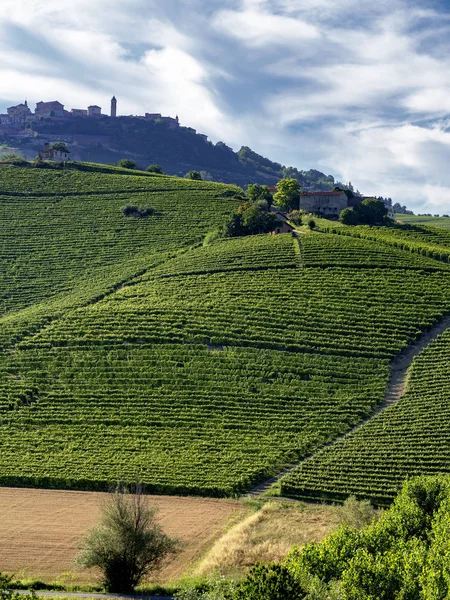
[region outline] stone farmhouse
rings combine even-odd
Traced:
[[[59,162],[64,162],[70,159],[70,151],[66,149],[67,150],[58,149],[60,148],[55,149],[51,148],[49,143],[45,143],[43,151],[39,153],[41,160],[51,160]]]
[[[340,212],[349,206],[349,201],[344,191],[318,191],[316,192],[303,192],[300,194],[299,209],[314,213],[318,213],[330,216],[339,216]]]

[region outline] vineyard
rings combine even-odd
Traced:
[[[298,235],[264,235],[219,240],[203,246],[206,234],[217,229],[237,206],[236,187],[85,166],[85,170],[61,171],[0,167],[1,262],[3,278],[0,320],[0,484],[104,490],[113,482],[140,479],[154,492],[225,496],[241,493],[343,435],[368,416],[383,401],[391,359],[450,310],[450,264],[429,254],[370,239],[373,235],[388,236],[384,229],[353,228],[358,237],[315,232]],[[430,230],[422,238],[415,229],[407,242],[450,248],[450,238],[445,231]],[[144,219],[126,215],[125,205],[152,210]],[[342,462],[339,478],[347,467]]]
[[[407,477],[423,474],[449,473],[450,459],[450,410],[449,406],[450,388],[448,369],[450,358],[450,332],[447,331],[423,351],[413,363],[406,393],[398,403],[385,409],[344,440],[316,454],[312,459],[305,462],[282,481],[282,490],[284,494],[306,497],[327,498],[344,498],[350,494],[355,494],[372,499],[378,503],[386,504],[394,498],[400,486]]]

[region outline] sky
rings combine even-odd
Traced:
[[[69,109],[98,104],[108,113],[111,95],[116,94],[119,114],[141,114],[152,111],[180,117],[181,123],[208,135],[215,142],[221,140],[238,150],[243,144],[277,162],[302,169],[316,168],[345,182],[349,182],[366,195],[383,195],[418,212],[450,213],[450,0],[409,1],[397,0],[44,0],[2,0],[0,18],[0,111],[27,98],[32,109],[37,101],[59,100]]]

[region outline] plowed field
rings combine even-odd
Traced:
[[[72,565],[81,537],[98,521],[101,503],[106,495],[101,493],[6,488],[0,488],[0,571],[14,573],[18,576],[36,578],[49,582],[58,579],[66,583],[96,581],[96,573],[75,571]],[[223,532],[228,524],[247,514],[242,504],[236,501],[185,497],[149,496],[150,503],[159,508],[158,517],[163,528],[169,535],[180,538],[185,543],[183,551],[163,568],[158,575],[159,580],[165,581],[182,575],[185,570],[202,555]]]

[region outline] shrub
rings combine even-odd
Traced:
[[[157,568],[166,556],[176,551],[178,542],[165,534],[155,520],[156,509],[149,506],[138,484],[133,494],[125,488],[118,489],[107,499],[102,508],[101,522],[100,526],[91,530],[83,540],[83,548],[77,559],[77,563],[87,568],[98,567],[103,573],[104,583],[107,591],[122,593],[132,593],[145,575]]]
[[[144,218],[152,215],[156,212],[154,208],[150,207],[140,208],[134,205],[126,205],[121,209],[123,214],[127,217]]]
[[[310,230],[314,230],[316,227],[316,221],[315,223],[314,219],[309,219],[307,223],[307,225]]]
[[[254,566],[233,595],[233,600],[300,600],[305,597],[302,589],[299,583],[292,573],[286,566],[279,564],[273,564],[265,565],[259,564]]]
[[[201,176],[200,172],[194,170],[190,170],[185,176],[185,178],[193,180],[202,180],[202,176]]]
[[[146,171],[151,173],[162,174],[163,174],[162,166],[154,164],[147,167]]]
[[[123,168],[130,169],[135,169],[136,167],[136,163],[134,160],[128,159],[122,159],[117,162],[118,166]]]
[[[289,220],[293,223],[298,226],[302,226],[302,212],[298,210],[292,210],[288,215]]]
[[[350,496],[344,503],[340,510],[340,520],[341,524],[358,529],[360,529],[370,524],[377,519],[379,513],[374,509],[369,501],[365,500],[358,501],[355,496]]]
[[[216,230],[209,232],[205,237],[203,242],[203,246],[208,246],[210,245],[214,242],[223,237],[223,235],[220,230]]]

